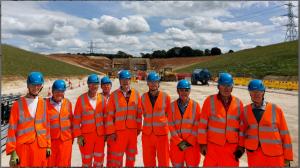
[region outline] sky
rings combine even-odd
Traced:
[[[86,53],[90,51],[90,45],[92,40],[94,52],[112,54],[122,51],[139,57],[141,53],[151,53],[156,50],[169,50],[170,48],[177,47],[189,46],[195,49],[205,50],[214,47],[219,47],[224,54],[230,50],[238,51],[239,50],[283,42],[285,40],[286,26],[288,22],[288,17],[284,16],[288,11],[285,1],[1,1],[1,42],[32,51],[45,54],[56,53]],[[295,6],[292,12],[298,17],[298,1],[291,1]],[[295,18],[296,26],[299,19]]]

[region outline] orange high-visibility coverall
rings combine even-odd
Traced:
[[[242,145],[243,138],[244,138],[241,130],[241,121],[243,109],[243,105],[241,101],[237,98],[233,96],[227,112],[226,112],[221,100],[217,99],[217,95],[212,95],[206,98],[203,105],[200,120],[198,134],[198,140],[199,144],[207,144],[207,151],[204,162],[203,166],[238,166],[239,162],[235,160],[234,152],[235,152],[240,142]]]
[[[200,154],[199,145],[197,142],[197,133],[198,123],[200,115],[200,105],[194,100],[190,99],[187,107],[182,118],[178,105],[177,100],[171,103],[171,108],[169,108],[168,117],[169,127],[171,135],[170,144],[170,157],[173,167],[194,166],[199,166],[200,160]],[[182,151],[179,149],[178,144],[184,140],[193,146],[191,146]]]
[[[156,100],[155,104],[153,109],[148,93],[148,92],[144,93],[142,97],[143,117],[144,117],[143,124],[142,135],[143,157],[144,166],[149,167],[156,167],[156,156],[157,154],[158,166],[161,167],[169,167],[169,148],[168,131],[169,133],[168,125],[167,110],[170,106],[170,100],[171,102],[170,96],[165,93],[160,91]]]
[[[95,111],[90,104],[88,99],[88,95],[89,94],[85,93],[78,97],[75,108],[73,122],[73,133],[74,137],[83,136],[85,141],[85,145],[79,147],[81,152],[82,160],[82,166],[88,167],[95,166],[103,166],[104,154],[104,137],[105,133],[104,124],[104,113],[106,106],[106,100],[104,96],[99,93],[97,94],[96,107]]]
[[[263,116],[258,124],[257,121],[252,110],[252,104],[247,105],[244,110],[244,119],[245,141],[244,145],[247,150],[248,162],[248,166],[284,166],[284,160],[293,160],[293,155],[291,139],[285,119],[284,114],[280,107],[274,104],[267,102],[265,110]]]
[[[72,106],[71,102],[67,99],[66,98],[62,99],[62,103],[61,108],[59,113],[50,103],[50,98],[48,98],[46,102],[47,102],[47,110],[50,121],[51,146],[51,153],[50,157],[48,161],[48,166],[55,167],[53,166],[66,167],[70,167],[71,165],[72,144],[73,140],[72,133],[72,120],[73,116],[72,111]]]
[[[19,166],[27,166],[32,167],[47,166],[46,149],[51,147],[50,130],[50,123],[49,119],[47,115],[47,109],[45,101],[39,97],[36,111],[35,118],[32,118],[29,112],[27,104],[25,98],[21,97],[18,101],[14,102],[11,110],[9,124],[7,139],[6,148],[6,153],[9,154],[13,151],[15,151],[19,157],[20,162]]]
[[[142,121],[142,111],[141,98],[139,94],[135,89],[131,89],[130,97],[128,103],[127,102],[121,90],[117,88],[111,95],[107,106],[106,115],[106,134],[109,135],[115,133],[117,136],[116,141],[112,140],[113,139],[108,139],[108,145],[110,150],[108,154],[107,166],[120,167],[122,166],[123,154],[126,153],[126,166],[134,166],[135,160],[135,156],[137,153],[137,131],[141,131]]]

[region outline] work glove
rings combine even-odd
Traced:
[[[83,147],[85,145],[85,141],[83,135],[82,137],[81,135],[77,137],[77,142],[79,146]]]
[[[47,148],[46,151],[46,158],[48,158],[51,154],[51,148]]]
[[[191,144],[184,140],[182,141],[177,145],[181,151],[183,151],[190,146],[193,146]]]
[[[107,139],[110,140],[116,141],[117,137],[118,136],[114,133],[109,135],[108,135]]]
[[[244,154],[245,150],[245,148],[240,146],[238,146],[236,150],[233,154],[234,154],[236,162],[237,161],[239,161],[239,158]]]
[[[9,164],[11,167],[15,167],[16,166],[20,163],[19,158],[16,152],[17,151],[13,151],[11,154],[11,156]]]
[[[285,160],[284,162],[284,166],[287,167],[291,167],[290,162],[289,160]]]
[[[207,144],[200,144],[200,153],[205,156],[207,152]]]

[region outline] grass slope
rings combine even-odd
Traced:
[[[233,53],[229,53],[221,55],[217,58],[211,61],[204,62],[187,67],[182,69],[178,69],[176,72],[192,72],[196,68],[208,68],[211,73],[215,76],[221,72],[228,72],[236,76],[240,76],[258,78],[262,78],[268,75],[277,76],[298,76],[298,41],[294,41],[290,42],[286,42],[267,46],[253,48],[240,51]]]
[[[40,54],[34,53],[8,45],[2,44],[2,74],[5,78],[5,76],[21,76],[26,77],[30,71],[38,71],[42,72],[44,76],[50,77],[69,76],[86,75],[94,72],[79,67],[62,62],[56,60],[50,59]]]

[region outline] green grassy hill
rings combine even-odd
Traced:
[[[44,76],[51,77],[68,76],[87,75],[94,72],[79,67],[62,62],[56,60],[50,59],[40,54],[35,53],[31,52],[18,48],[9,45],[1,44],[2,50],[2,74],[4,77],[15,76],[21,76],[26,77],[30,71],[38,71],[42,72]]]
[[[228,72],[236,76],[240,76],[258,78],[262,78],[268,75],[277,76],[298,76],[298,41],[293,41],[291,42],[286,42],[272,45],[253,48],[240,51],[233,53],[229,53],[221,55],[217,58],[213,60],[193,65],[182,69],[179,69],[175,72],[186,72],[190,73],[196,68],[207,68],[215,76],[221,72]]]

